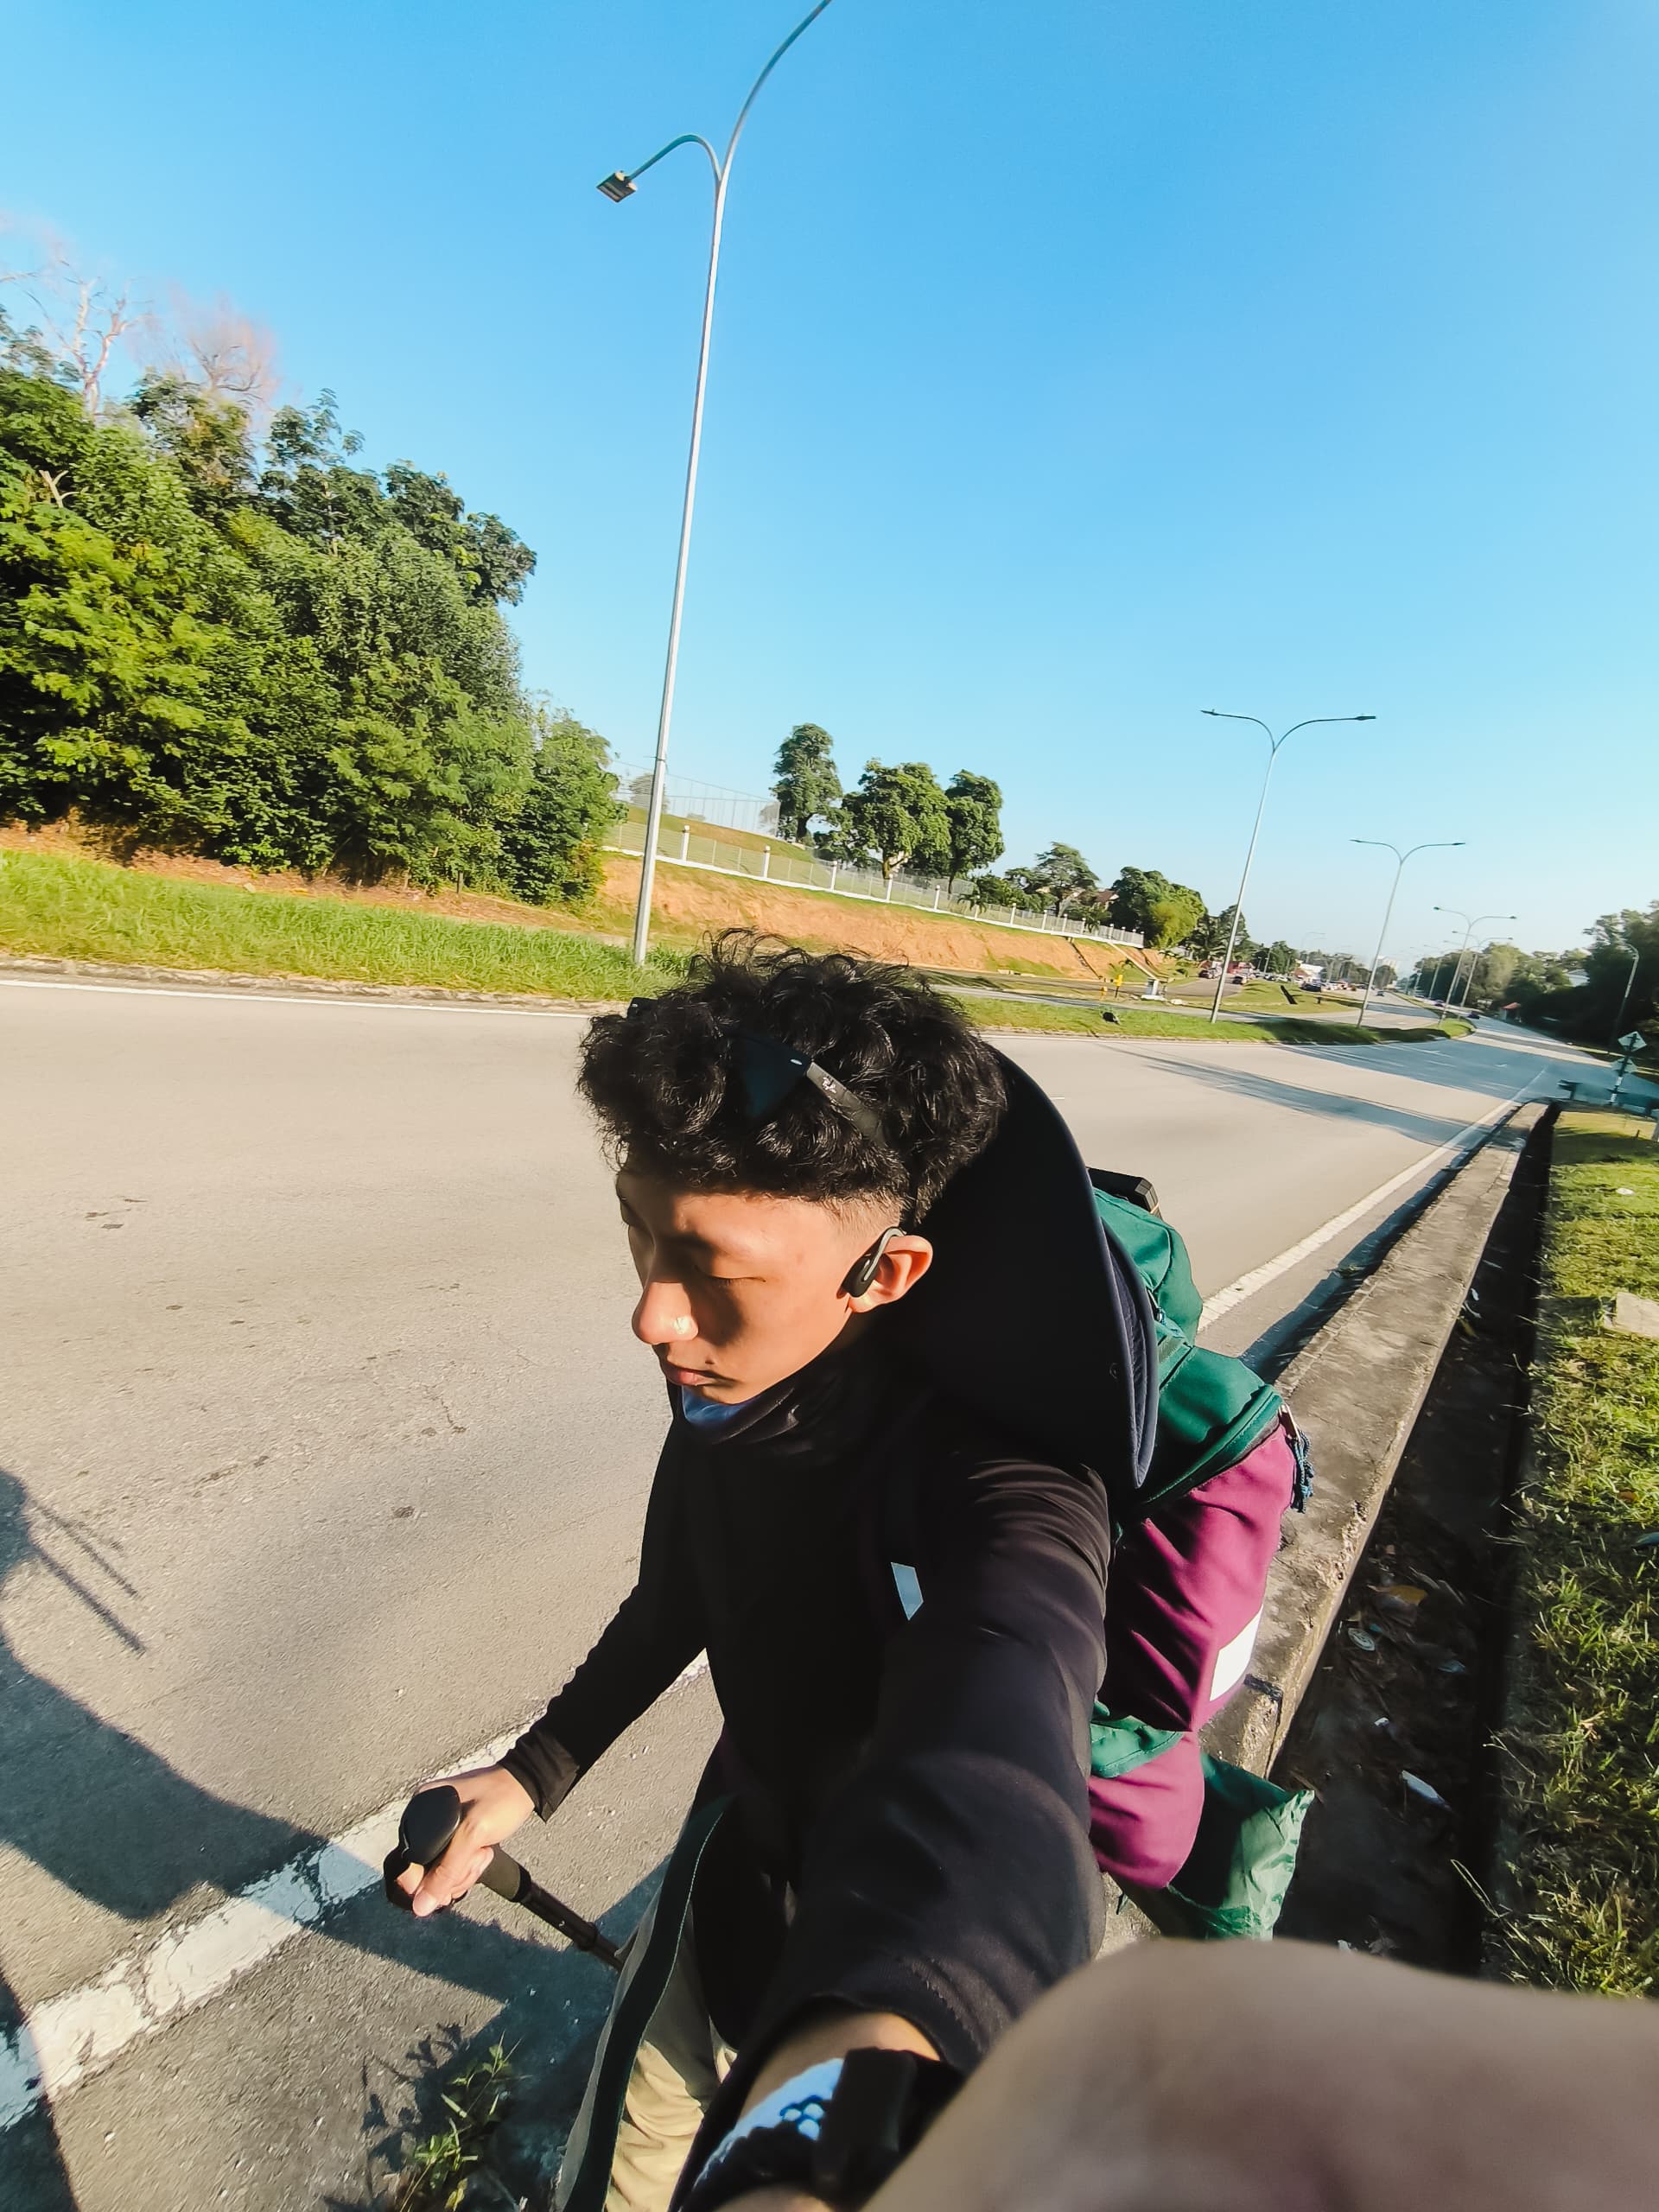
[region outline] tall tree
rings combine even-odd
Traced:
[[[1227,940],[1227,925],[1219,916],[1205,912],[1200,916],[1185,939],[1185,949],[1197,959],[1205,961],[1217,957],[1224,950]]]
[[[257,475],[242,406],[220,391],[157,372],[143,378],[128,411],[97,410],[75,359],[55,359],[47,334],[0,331],[0,818],[51,821],[72,810],[125,845],[187,849],[239,865],[516,888],[531,898],[577,898],[594,880],[597,844],[615,806],[601,744],[575,722],[531,708],[497,600],[515,596],[533,556],[497,518],[470,515],[443,480],[404,466],[385,479],[355,461],[359,442],[342,430],[331,397],[277,412]]]
[[[945,795],[930,766],[918,761],[888,765],[872,759],[868,762],[855,790],[847,794],[836,811],[830,830],[836,848],[848,858],[874,855],[886,880],[907,864],[922,874],[944,874],[950,863],[950,820]]]
[[[1147,908],[1143,934],[1147,944],[1155,950],[1165,950],[1185,942],[1203,912],[1201,896],[1189,887],[1175,885],[1164,895],[1152,899]]]
[[[1031,873],[1036,885],[1048,892],[1058,912],[1061,912],[1082,893],[1097,889],[1099,879],[1078,849],[1070,843],[1056,842],[1038,855]]]
[[[833,741],[829,733],[815,722],[796,725],[779,747],[774,766],[774,781],[771,788],[778,801],[779,835],[790,842],[804,842],[813,819],[830,817],[842,797],[842,786],[832,756]]]
[[[1112,886],[1114,921],[1122,927],[1139,931],[1149,945],[1171,944],[1184,942],[1205,916],[1205,905],[1201,895],[1189,887],[1175,884],[1160,871],[1124,867]],[[1178,924],[1174,936],[1162,936],[1161,931]],[[1154,907],[1160,909],[1154,918]]]
[[[998,785],[989,778],[961,769],[954,776],[944,794],[949,823],[948,885],[952,890],[958,878],[974,870],[986,868],[1001,856],[1004,849],[1000,818],[1003,796]]]
[[[1205,917],[1205,921],[1213,920],[1214,950],[1206,954],[1205,957],[1219,957],[1225,955],[1230,938],[1233,943],[1235,960],[1246,957],[1251,942],[1247,920],[1234,903],[1230,903],[1213,917]],[[1234,922],[1236,914],[1237,925],[1235,933]]]
[[[253,488],[253,454],[246,416],[240,405],[175,375],[147,372],[129,403],[131,412],[178,470],[194,510],[207,519],[222,525],[237,505],[247,503]]]
[[[1027,888],[1026,870],[1011,870],[1006,874],[981,874],[971,878],[968,887],[975,903],[985,908],[1010,907],[1017,911],[1043,911],[1047,906],[1046,893],[1033,893]]]
[[[601,865],[598,840],[624,810],[616,798],[615,779],[608,768],[609,748],[603,739],[566,712],[538,702],[531,710],[535,756],[531,782],[519,812],[505,828],[501,836],[506,880],[517,895],[537,904],[582,903],[598,887]]]

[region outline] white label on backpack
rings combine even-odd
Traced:
[[[1262,1616],[1261,1610],[1236,1637],[1220,1650],[1217,1656],[1209,1695],[1212,1702],[1227,1695],[1242,1681],[1249,1664]]]

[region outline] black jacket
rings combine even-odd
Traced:
[[[880,1319],[856,1348],[833,1351],[706,1438],[676,1411],[650,1496],[637,1585],[569,1684],[505,1760],[546,1816],[614,1739],[706,1649],[725,1726],[705,1787],[737,1791],[699,1880],[696,1915],[699,1961],[715,2022],[752,2063],[804,2012],[827,2002],[906,2017],[963,2072],[1046,1989],[1094,1955],[1102,1935],[1102,1888],[1087,1838],[1088,1723],[1103,1669],[1103,1611],[1110,1515],[1098,1475],[1024,1457],[886,1355]],[[907,1622],[894,1594],[889,1556],[918,1569],[925,1603]]]

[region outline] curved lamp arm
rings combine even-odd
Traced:
[[[810,25],[831,3],[831,0],[820,0],[772,53],[752,86],[740,110],[722,158],[706,138],[696,133],[683,134],[671,140],[632,171],[614,171],[600,183],[598,190],[618,203],[632,194],[639,179],[671,152],[685,144],[699,144],[708,157],[717,188],[721,185],[739,138],[759,92],[782,58]]]
[[[1221,962],[1209,1020],[1217,1021],[1242,918],[1242,910],[1276,756],[1286,739],[1299,729],[1319,723],[1367,721],[1376,718],[1371,715],[1306,718],[1275,737],[1270,728],[1258,717],[1209,709],[1199,711],[1213,718],[1243,720],[1262,728],[1269,739],[1269,760],[1259,800],[1236,898],[1233,903],[1233,918],[1226,949]]]

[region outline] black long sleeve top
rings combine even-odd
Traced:
[[[881,1359],[873,1335],[852,1350],[836,1349],[705,1436],[676,1411],[650,1495],[637,1585],[564,1689],[505,1759],[546,1817],[613,1741],[706,1649],[725,1727],[706,1787],[736,1789],[739,1819],[726,1818],[699,1885],[695,1917],[699,1964],[716,2023],[751,2066],[800,2018],[826,2005],[904,2016],[964,2074],[1039,1994],[1094,1955],[1102,1933],[1102,1889],[1087,1836],[1088,1721],[1102,1675],[1109,1513],[1098,1475],[1022,1458]],[[923,1603],[906,1620],[889,1569],[894,1557],[917,1570]]]

